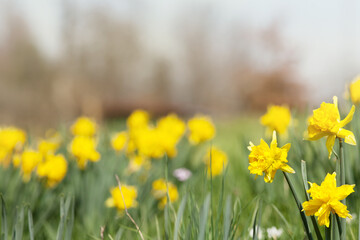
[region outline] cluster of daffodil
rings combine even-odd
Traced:
[[[304,225],[306,233],[311,240],[312,238],[304,212],[308,216],[313,215],[317,217],[319,226],[325,225],[327,233],[326,236],[330,236],[330,213],[344,219],[338,222],[341,237],[346,235],[345,218],[351,218],[344,200],[347,196],[353,192],[355,185],[349,185],[345,184],[344,158],[341,152],[337,157],[339,161],[340,169],[340,183],[336,181],[336,172],[327,174],[320,186],[315,183],[309,182],[310,187],[307,191],[311,198],[301,204],[289,178],[287,173],[296,173],[288,164],[287,156],[291,146],[289,142],[281,148],[277,146],[277,134],[286,137],[291,119],[291,114],[288,106],[269,106],[267,113],[260,120],[261,124],[267,127],[267,131],[273,131],[273,135],[270,147],[262,138],[259,145],[254,145],[251,141],[248,149],[250,150],[249,159],[249,172],[258,176],[264,175],[264,180],[267,184],[272,182],[278,169],[282,171],[291,189],[300,211]],[[342,120],[338,109],[338,100],[335,96],[332,103],[321,103],[320,108],[313,110],[313,115],[308,118],[308,126],[305,139],[313,141],[326,137],[326,143],[329,159],[334,151],[333,149],[336,139],[339,139],[340,151],[342,151],[342,141],[351,145],[356,145],[355,135],[352,132],[343,128],[352,120],[355,110],[355,106],[353,105],[348,115]],[[350,84],[350,94],[353,104],[360,104],[360,76]]]
[[[175,114],[170,114],[159,119],[155,122],[151,121],[149,113],[143,110],[136,110],[126,120],[127,127],[126,131],[116,132],[111,139],[111,144],[114,150],[118,152],[124,152],[129,160],[127,172],[130,173],[139,171],[140,169],[151,170],[151,159],[159,159],[165,156],[172,158],[176,157],[177,153],[177,145],[182,138],[186,133],[190,143],[195,146],[210,140],[215,136],[216,131],[214,125],[208,116],[198,115],[192,118],[186,123]],[[173,202],[177,201],[179,195],[177,187],[174,183],[165,181],[164,179],[158,179],[152,182],[152,195],[158,202],[158,207],[162,210],[169,200]],[[207,169],[208,175],[216,176],[222,173],[228,162],[226,153],[216,147],[211,147],[203,158]],[[121,212],[124,208],[122,203],[123,199],[119,197],[120,192],[120,188],[114,188],[110,190],[112,197],[106,201],[106,206],[116,206]],[[127,195],[123,191],[124,199],[130,202],[135,202],[136,194]],[[135,207],[137,204],[129,204],[128,208]],[[125,184],[122,189],[129,189]],[[132,187],[135,193],[136,188]]]
[[[97,126],[96,122],[89,118],[85,117],[80,117],[71,127],[71,131],[74,136],[70,144],[70,151],[75,158],[76,158],[77,164],[80,169],[84,170],[86,166],[88,161],[95,162],[100,161],[100,155],[96,149],[97,145],[97,141],[95,136],[97,131]]]
[[[36,173],[37,177],[44,180],[47,187],[52,187],[62,181],[66,174],[67,170],[67,162],[62,154],[55,154],[60,145],[61,141],[60,135],[56,132],[49,132],[47,138],[38,140],[37,149],[27,145],[26,141],[27,139],[26,134],[23,130],[13,127],[0,128],[0,164],[6,168],[12,163],[13,166],[21,170],[22,178],[24,182],[28,182],[31,178],[32,174]]]

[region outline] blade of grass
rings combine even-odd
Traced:
[[[161,240],[161,236],[160,231],[159,224],[157,216],[155,218],[156,229],[157,235],[157,240]]]
[[[66,217],[65,214],[65,208],[64,197],[62,196],[60,200],[60,221],[57,232],[56,239],[57,240],[62,240],[63,238],[63,234]]]
[[[177,240],[178,238],[179,230],[182,219],[183,214],[185,209],[187,199],[187,195],[185,195],[182,200],[180,204],[179,210],[178,211],[176,221],[174,227],[174,238],[172,239]]]
[[[2,194],[0,194],[1,202],[2,208],[1,206],[2,211],[1,220],[1,239],[6,240],[7,240],[8,234],[8,228],[7,221],[6,208],[5,201]]]
[[[252,230],[253,234],[253,239],[256,240],[258,239],[258,231],[260,230],[261,220],[261,214],[262,202],[260,198],[255,209],[255,216],[254,218]]]
[[[297,195],[294,187],[287,173],[283,172],[284,175],[287,182],[289,186],[295,201],[300,213],[300,214],[303,224],[305,232],[309,240],[311,240],[313,239],[307,220],[304,211],[302,211],[303,208],[301,203]]]
[[[310,199],[310,197],[307,191],[308,191],[308,182],[307,177],[306,162],[303,160],[301,160],[301,168],[303,184],[306,200],[309,201]],[[318,240],[322,240],[323,239],[320,231],[316,220],[314,216],[313,215],[309,218],[311,218],[312,224],[314,228],[315,232],[316,235]]]
[[[226,200],[224,212],[224,221],[223,230],[224,234],[223,236],[223,240],[227,240],[229,236],[230,225],[231,221],[231,197],[229,194]]]
[[[291,232],[288,230],[291,229],[290,225],[284,216],[278,208],[273,204],[271,205],[275,211],[280,217],[285,224],[286,226],[286,231],[290,238],[293,239]]]
[[[120,240],[123,234],[124,230],[123,228],[120,228],[117,232],[115,236],[115,239],[113,240]]]
[[[28,209],[28,220],[29,234],[30,240],[34,240],[34,231],[33,218],[32,213],[30,209]]]
[[[66,226],[65,236],[65,240],[71,240],[72,238],[72,232],[74,224],[75,216],[75,199],[76,198],[72,197],[70,212],[70,219],[68,219]]]
[[[205,238],[206,230],[207,220],[209,212],[210,202],[210,194],[207,194],[207,195],[204,202],[200,215],[200,222],[198,240],[204,240]]]
[[[23,238],[23,234],[24,218],[24,206],[22,206],[21,205],[20,210],[17,215],[15,227],[15,240],[22,240]]]

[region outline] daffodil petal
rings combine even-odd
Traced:
[[[331,208],[335,211],[338,216],[344,218],[348,217],[348,215],[350,215],[348,209],[347,211],[347,206],[342,203],[339,201],[332,201],[331,203],[330,201]]]
[[[303,208],[303,210],[307,216],[314,215],[322,205],[324,203],[321,201],[316,199],[312,199],[308,201],[307,201],[302,204]]]
[[[318,222],[320,226],[325,225],[327,227],[329,227],[330,222],[329,217],[331,210],[331,209],[330,205],[326,204],[323,204],[315,214],[318,218]]]
[[[355,110],[355,106],[353,105],[348,115],[341,121],[340,122],[340,127],[344,127],[346,125],[352,120]]]
[[[339,187],[337,187],[336,198],[338,200],[342,200],[344,199],[353,192],[354,192],[354,189],[355,185],[343,185]]]
[[[289,165],[285,164],[280,168],[280,169],[285,172],[290,173],[295,173],[295,170],[290,167]]]
[[[332,150],[335,142],[336,136],[337,135],[331,135],[329,136],[328,137],[326,142],[326,146],[329,153],[329,159],[331,156]]]
[[[345,129],[340,128],[339,133],[338,131],[337,136],[340,138],[344,138],[346,143],[353,145],[356,145],[356,140],[354,135],[353,132],[350,131]]]

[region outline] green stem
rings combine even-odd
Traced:
[[[309,240],[311,240],[313,239],[305,213],[304,213],[302,205],[295,191],[295,189],[287,173],[283,172],[283,173],[288,184],[292,193],[296,203],[299,210],[302,221],[304,226],[305,232]]]
[[[329,227],[326,227],[325,225],[325,240],[331,240],[331,234],[332,222],[332,218],[330,215],[329,220],[330,222]]]
[[[345,163],[344,154],[343,143],[343,139],[339,138],[339,152],[340,170],[340,181],[339,186],[345,185]],[[346,220],[347,219],[343,218],[341,220],[341,227],[342,231],[340,237],[341,240],[346,240]],[[346,201],[345,199],[341,201],[344,205],[346,205]]]

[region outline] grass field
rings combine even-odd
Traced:
[[[254,175],[249,173],[249,140],[257,146],[262,138],[270,145],[271,135],[266,134],[265,127],[261,125],[257,116],[221,120],[216,120],[216,137],[195,145],[187,139],[189,129],[177,143],[177,155],[172,158],[164,156],[151,160],[151,168],[142,168],[138,171],[130,171],[128,155],[123,151],[115,151],[111,145],[111,138],[115,132],[126,130],[126,120],[113,120],[100,125],[96,132],[96,149],[101,156],[99,161],[89,161],[83,170],[79,169],[75,156],[71,153],[70,146],[73,136],[70,130],[70,124],[65,124],[57,129],[62,140],[55,154],[63,154],[68,163],[66,176],[54,186],[47,188],[45,178],[39,178],[35,167],[29,181],[24,181],[23,170],[13,164],[0,167],[1,219],[1,239],[141,239],[136,227],[123,210],[107,207],[105,202],[111,196],[110,189],[118,185],[115,175],[119,176],[122,186],[131,185],[137,188],[137,204],[127,210],[139,227],[145,239],[249,239],[255,225],[262,229],[262,239],[274,239],[265,232],[273,226],[284,231],[278,239],[302,239],[306,238],[302,221],[291,191],[280,170],[276,174],[273,183],[265,183],[262,176],[255,179]],[[329,160],[324,138],[315,142],[303,140],[307,124],[307,113],[303,116],[294,116],[286,137],[278,136],[279,147],[291,142],[287,160],[296,173],[289,175],[301,202],[306,202],[301,165],[301,160],[305,160],[308,181],[320,184],[328,173],[339,171],[339,165],[334,153]],[[359,239],[359,209],[360,205],[358,188],[360,181],[359,146],[344,145],[346,184],[356,184],[355,191],[347,197],[347,206],[353,218],[347,225],[347,238],[352,239]],[[226,153],[228,161],[226,168],[221,174],[211,177],[202,159],[210,147],[217,147]],[[175,184],[179,198],[172,202],[169,191],[164,196],[170,204],[159,208],[159,200],[153,195],[152,184],[159,177]],[[360,140],[360,112],[358,108],[353,119],[345,128],[354,131],[356,139]],[[187,181],[179,181],[173,174],[174,170],[185,167],[193,173]],[[36,148],[39,139],[30,135],[24,144]],[[307,217],[313,238],[318,238],[309,216]],[[337,139],[334,146],[334,151],[340,153]],[[322,235],[325,239],[325,226],[319,226]],[[349,112],[344,110],[341,119]]]

